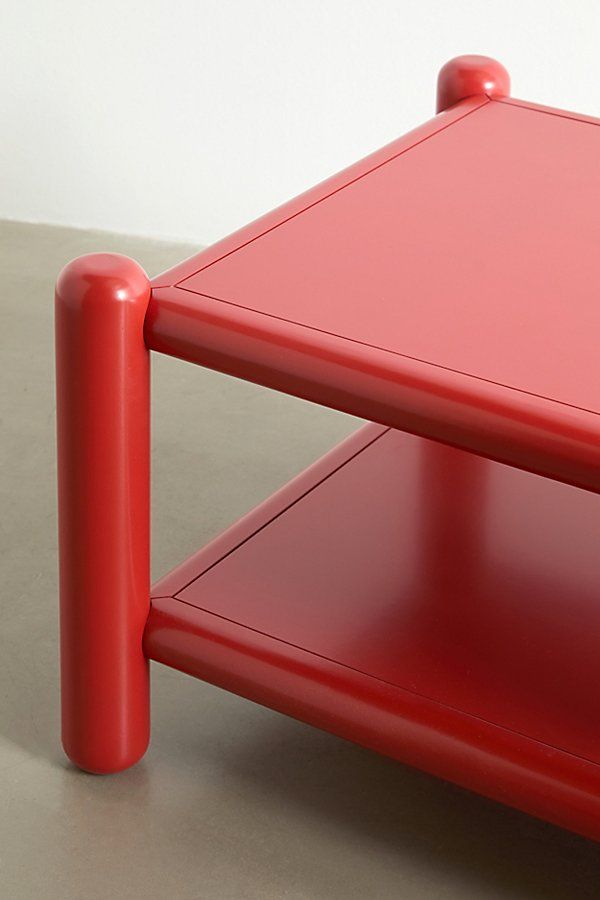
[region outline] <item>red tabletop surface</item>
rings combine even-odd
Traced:
[[[180,282],[182,287],[277,317],[600,413],[600,131],[599,124],[492,101],[471,114],[208,267]]]
[[[511,100],[491,101],[484,97],[465,101],[372,160],[270,215],[154,281],[166,302],[149,316],[150,346],[218,367],[222,346],[207,360],[183,347],[187,326],[172,325],[182,308],[188,320],[193,307],[230,317],[234,332],[245,315],[243,328],[250,334],[256,321],[261,332],[314,335],[312,340],[328,354],[331,340],[352,354],[351,369],[376,362],[394,385],[408,384],[415,373],[454,393],[420,425],[380,410],[325,397],[293,385],[283,388],[389,425],[440,439],[577,484],[599,490],[600,377],[600,121]],[[279,387],[280,383],[258,374],[222,365],[223,370]],[[467,412],[455,422],[455,385],[469,400],[458,399]],[[438,418],[450,423],[444,433],[430,423]],[[409,408],[404,397],[389,402],[397,408]],[[354,377],[349,394],[361,392]],[[476,431],[485,437],[479,447]]]

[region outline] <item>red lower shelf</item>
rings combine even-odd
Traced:
[[[144,646],[149,657],[551,821],[600,840],[600,685],[598,681],[600,629],[600,496],[380,426],[366,426],[156,585]]]

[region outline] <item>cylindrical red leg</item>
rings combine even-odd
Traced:
[[[63,746],[70,759],[80,768],[97,773],[117,772],[133,764],[143,755],[149,739],[149,690],[148,665],[142,651],[142,636],[149,609],[149,355],[143,340],[144,319],[150,296],[149,280],[141,268],[127,257],[111,254],[93,254],[76,259],[62,270],[56,286],[56,339],[61,634],[62,723]]]

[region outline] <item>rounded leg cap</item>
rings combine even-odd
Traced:
[[[124,255],[113,253],[91,253],[79,257],[68,263],[59,274],[56,285],[56,299],[70,308],[81,308],[94,303],[104,304],[108,301],[138,305],[144,315],[150,296],[150,282],[144,270],[132,259]]]
[[[510,95],[510,77],[506,69],[497,61],[488,57],[476,55],[467,55],[454,58],[445,64],[439,72],[437,87],[437,103],[436,112],[440,112],[468,97],[479,95],[485,95],[491,98],[504,97]]]

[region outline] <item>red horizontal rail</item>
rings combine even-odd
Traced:
[[[145,323],[146,343],[151,349],[388,426],[455,446],[494,460],[596,492],[600,492],[600,415],[584,410],[279,319],[174,287],[154,288]]]
[[[172,598],[154,598],[144,636],[144,653],[152,659],[184,672],[472,790],[598,840],[600,835],[599,767],[590,762],[338,664]]]

